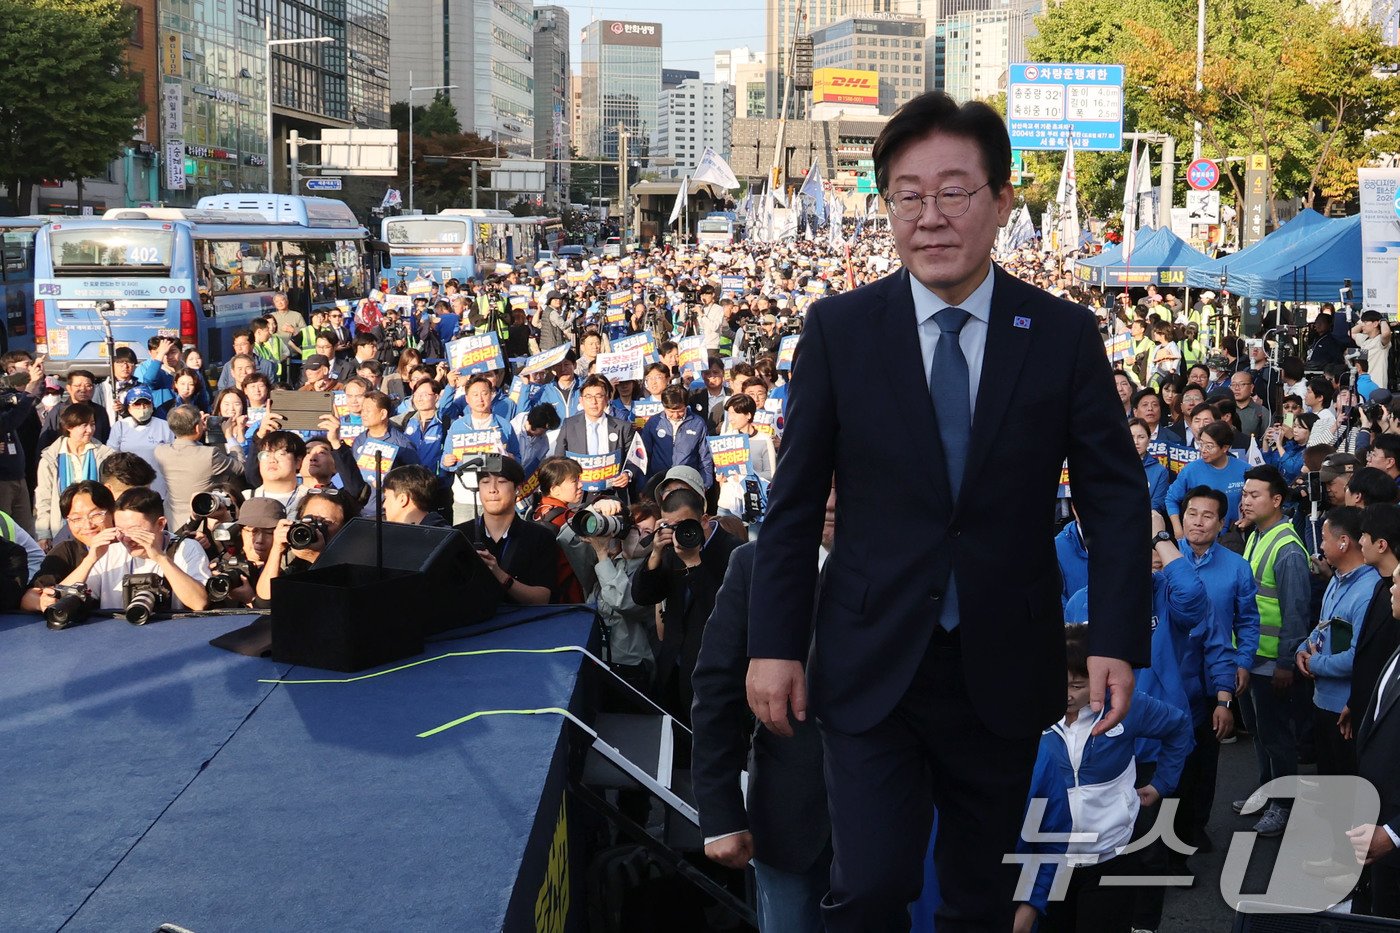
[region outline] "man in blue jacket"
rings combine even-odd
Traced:
[[[1066,524],[1055,538],[1055,548],[1062,581],[1061,592],[1062,609],[1066,608],[1071,597],[1088,585],[1088,558],[1087,543],[1078,521],[1078,516],[1071,501],[1071,510],[1075,515],[1075,519]]]
[[[1248,561],[1218,543],[1228,503],[1225,493],[1202,485],[1186,493],[1181,518],[1186,534],[1179,546],[1203,584],[1210,604],[1210,615],[1202,625],[1211,628],[1198,640],[1193,631],[1192,644],[1208,649],[1203,672],[1206,686],[1192,710],[1196,746],[1186,764],[1177,819],[1178,837],[1193,844],[1209,849],[1205,828],[1214,800],[1220,741],[1233,732],[1233,698],[1247,688],[1259,642],[1259,614],[1256,600],[1257,588]]]
[[[642,439],[647,457],[647,482],[666,473],[672,466],[690,466],[701,474],[706,489],[713,485],[714,477],[713,463],[708,443],[706,423],[687,406],[687,391],[682,386],[669,386],[660,393],[664,412],[652,417],[642,429]]]

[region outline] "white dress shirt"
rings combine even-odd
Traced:
[[[975,410],[988,331],[994,282],[994,266],[989,266],[986,279],[958,306],[971,315],[959,334],[959,343],[967,363],[969,376],[970,416]],[[927,383],[940,333],[933,315],[950,305],[931,291],[911,275],[910,279],[923,361],[924,382]]]

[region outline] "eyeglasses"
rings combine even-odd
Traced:
[[[76,524],[81,525],[96,526],[102,524],[108,516],[109,512],[105,510],[96,510],[83,515],[77,515],[69,514],[68,519],[70,525]]]
[[[910,190],[895,191],[885,199],[893,216],[905,222],[916,221],[922,216],[927,199],[932,199],[939,212],[945,217],[951,218],[962,216],[969,210],[972,196],[990,184],[990,182],[971,190],[960,187],[946,187],[934,193],[926,194]]]
[[[607,395],[603,393],[588,392],[581,395],[581,398],[588,400],[603,401],[607,401]]]

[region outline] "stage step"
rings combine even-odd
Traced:
[[[614,748],[663,787],[672,788],[674,749],[674,720],[669,716],[650,714],[599,713],[592,723],[601,740]],[[636,787],[636,782],[594,750],[587,755],[582,776],[583,784],[599,789],[623,789]]]

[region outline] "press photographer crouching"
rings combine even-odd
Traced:
[[[54,589],[74,572],[88,555],[94,539],[100,532],[114,527],[115,498],[108,488],[97,481],[87,480],[71,484],[59,496],[59,510],[71,535],[53,545],[44,558],[28,589],[21,599],[20,608],[26,611],[44,613],[50,627],[58,629],[84,621],[94,606],[87,597],[86,584],[81,584],[76,588]],[[57,613],[48,612],[56,602],[71,597],[78,597]]]
[[[264,608],[271,606],[272,581],[279,577],[305,571],[314,565],[326,546],[341,530],[349,519],[359,512],[359,503],[351,501],[345,493],[335,488],[310,489],[293,510],[294,518],[282,518],[275,525],[270,550],[256,583],[257,607]],[[255,500],[250,500],[243,505],[245,509]]]
[[[281,504],[269,498],[253,498],[237,509],[236,520],[216,525],[210,531],[212,545],[219,550],[211,559],[211,576],[206,586],[211,602],[228,606],[253,606],[256,601],[256,583],[271,554],[275,530],[286,514]]]
[[[176,538],[167,531],[164,503],[160,495],[145,487],[126,490],[114,503],[113,525],[89,534],[88,551],[79,564],[60,582],[62,586],[86,585],[101,610],[123,613],[134,624],[144,624],[157,613],[173,611],[203,611],[209,602],[205,587],[210,574],[207,558],[199,543],[189,538]],[[96,490],[87,490],[91,502]]]

